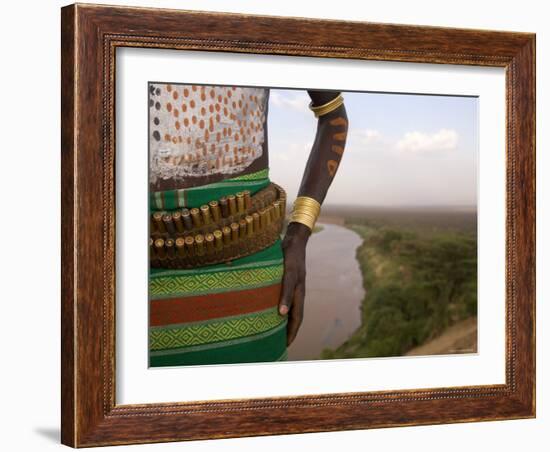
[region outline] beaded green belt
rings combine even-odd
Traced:
[[[245,190],[234,195],[224,196],[218,200],[213,200],[199,208],[183,209],[170,212],[166,211],[156,211],[151,214],[149,250],[151,268],[192,268],[226,262],[255,253],[272,245],[280,237],[285,216],[286,202],[286,193],[280,186],[270,183],[267,187],[252,195]]]

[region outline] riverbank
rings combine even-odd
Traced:
[[[361,305],[361,324],[349,339],[338,348],[327,348],[322,355],[323,359],[345,358],[403,356],[412,350],[437,338],[451,327],[468,318],[477,335],[477,243],[475,231],[475,218],[457,222],[458,217],[449,215],[453,222],[445,222],[445,217],[438,218],[437,227],[432,224],[395,222],[378,218],[376,222],[359,219],[347,219],[346,225],[361,236],[363,241],[356,254],[361,270],[366,294]],[[426,354],[475,352],[477,347],[472,332],[467,346],[463,350],[435,347],[423,349]]]
[[[477,317],[472,317],[459,322],[448,328],[440,335],[424,344],[410,350],[405,354],[409,356],[436,355],[443,354],[472,353],[476,352],[477,348]]]

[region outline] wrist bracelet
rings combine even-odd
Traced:
[[[344,100],[341,94],[340,94],[327,103],[320,106],[313,106],[313,102],[310,102],[309,107],[313,112],[316,118],[327,114],[335,110],[343,104]]]
[[[295,201],[293,207],[293,211],[288,222],[295,222],[303,224],[313,231],[315,223],[320,213],[320,203],[312,198],[304,196],[299,196]]]

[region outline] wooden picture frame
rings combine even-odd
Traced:
[[[491,420],[535,417],[535,34],[275,17],[75,4],[62,8],[62,359],[62,443],[75,447],[187,440]],[[498,385],[333,394],[201,402],[180,402],[140,405],[116,405],[115,400],[115,133],[114,122],[115,50],[119,47],[138,47],[375,60],[503,67],[506,74],[506,383]]]

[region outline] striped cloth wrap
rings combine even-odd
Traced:
[[[286,317],[280,316],[277,309],[280,295],[283,272],[283,257],[280,239],[275,244],[257,253],[228,262],[191,269],[150,269],[149,284],[149,363],[151,367],[261,362],[286,360]],[[252,194],[269,185],[268,169],[200,187],[151,194],[151,208],[165,210],[197,207],[211,200],[249,189]]]

